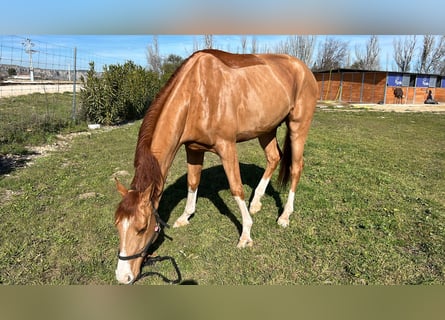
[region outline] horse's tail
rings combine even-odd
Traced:
[[[283,152],[280,163],[280,167],[279,171],[278,180],[277,179],[278,184],[281,188],[285,187],[289,181],[290,177],[290,169],[292,161],[292,154],[290,136],[290,131],[288,127],[287,129],[285,139],[284,141]]]

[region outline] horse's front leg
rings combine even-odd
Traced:
[[[237,247],[242,248],[252,246],[253,242],[250,235],[250,232],[253,221],[251,217],[245,201],[245,197],[241,179],[240,170],[235,142],[224,142],[219,145],[217,150],[224,168],[229,184],[232,195],[239,206],[242,218],[242,232]]]
[[[192,214],[194,214],[196,207],[197,193],[201,175],[204,156],[204,152],[191,150],[186,146],[187,162],[187,174],[188,192],[187,197],[186,206],[183,213],[174,223],[173,227],[180,227],[189,224],[189,219]]]

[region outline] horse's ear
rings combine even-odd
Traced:
[[[117,178],[115,178],[116,186],[118,191],[123,197],[127,195],[128,194],[128,190],[126,189],[124,185],[121,184]]]

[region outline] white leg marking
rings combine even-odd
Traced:
[[[131,270],[130,266],[129,261],[125,261],[119,259],[115,273],[116,275],[116,279],[121,283],[127,284],[131,282],[134,278],[134,276]],[[126,256],[127,254],[125,249],[126,245],[126,235],[128,231],[129,226],[129,222],[127,218],[122,221],[122,240],[121,238],[122,244],[122,250],[120,253],[121,256]]]
[[[193,190],[189,188],[187,198],[186,205],[185,209],[183,213],[175,222],[173,226],[175,228],[187,225],[189,222],[188,220],[191,215],[195,212],[196,206],[197,193],[198,189],[197,189],[193,191]]]
[[[254,197],[250,205],[250,214],[254,214],[261,210],[262,205],[261,203],[261,199],[264,194],[267,187],[270,181],[270,179],[266,179],[262,178],[259,183],[255,191]]]
[[[240,198],[236,196],[234,198],[236,201],[240,209],[242,217],[242,233],[237,246],[239,248],[243,248],[247,246],[252,246],[253,244],[250,234],[251,227],[253,223],[253,221],[250,215],[245,201]]]
[[[291,191],[289,191],[287,203],[286,204],[284,210],[282,214],[277,221],[279,225],[283,227],[287,227],[289,224],[289,218],[292,213],[293,213],[294,209],[294,204],[295,192]]]

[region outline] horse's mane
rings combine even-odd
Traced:
[[[131,189],[142,192],[152,185],[152,197],[158,196],[162,193],[163,179],[158,161],[151,152],[151,147],[154,131],[162,109],[178,78],[188,61],[194,55],[192,55],[181,64],[156,96],[143,119],[139,132],[134,161],[135,173],[131,186]]]

